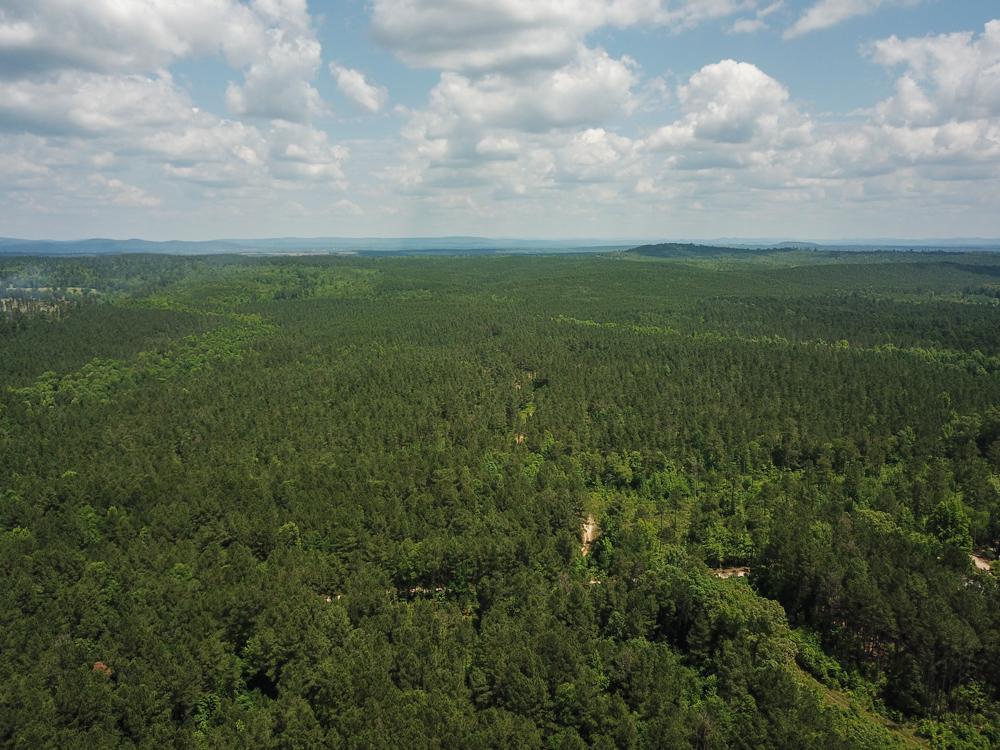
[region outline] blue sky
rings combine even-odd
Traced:
[[[471,0],[89,0],[1,0],[0,22],[0,235],[33,238],[126,237],[194,239],[275,236],[483,236],[651,238],[778,237],[822,240],[864,237],[999,237],[1000,212],[1000,7],[995,0]]]

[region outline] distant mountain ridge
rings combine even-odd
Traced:
[[[236,253],[245,251],[244,247],[225,241],[218,240],[198,242],[182,241],[166,241],[160,242],[137,239],[117,240],[98,238],[83,240],[60,241],[44,240],[25,240],[9,238],[0,238],[0,253],[7,254],[50,255],[84,255],[130,253],[189,254]]]
[[[227,239],[204,241],[151,241],[138,239],[118,240],[100,238],[62,241],[0,238],[0,253],[36,255],[83,255],[127,253],[187,254],[260,253],[328,252],[333,253],[421,253],[542,252],[591,251],[625,249],[639,244],[634,240],[550,240],[487,238],[454,236],[434,238],[269,238],[245,240]]]

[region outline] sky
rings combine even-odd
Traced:
[[[190,240],[290,236],[390,237],[464,235],[535,238],[663,238],[773,237],[803,239],[1000,237],[1000,2],[992,0],[271,0],[0,0],[0,236],[34,239],[127,238]]]

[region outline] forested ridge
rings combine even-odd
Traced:
[[[808,250],[700,260],[692,247],[677,251],[554,257],[0,257],[0,745],[12,748],[883,748],[1000,748],[1000,586],[990,569],[1000,538],[1000,262],[995,255],[878,253],[849,260]],[[592,544],[581,539],[589,518],[596,526]]]

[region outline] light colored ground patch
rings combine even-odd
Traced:
[[[982,571],[990,571],[992,566],[991,561],[984,557],[975,554],[971,554],[970,557],[975,568]]]
[[[731,568],[726,568],[714,570],[714,574],[721,579],[726,579],[735,577],[738,578],[749,576],[749,567],[733,567]]]
[[[19,312],[26,313],[40,313],[53,314],[59,312],[64,306],[64,302],[59,300],[32,298],[0,298],[0,312],[7,313]]]
[[[596,521],[593,516],[588,516],[582,528],[582,543],[581,552],[583,556],[588,555],[591,549],[593,543],[597,537],[598,527]]]

